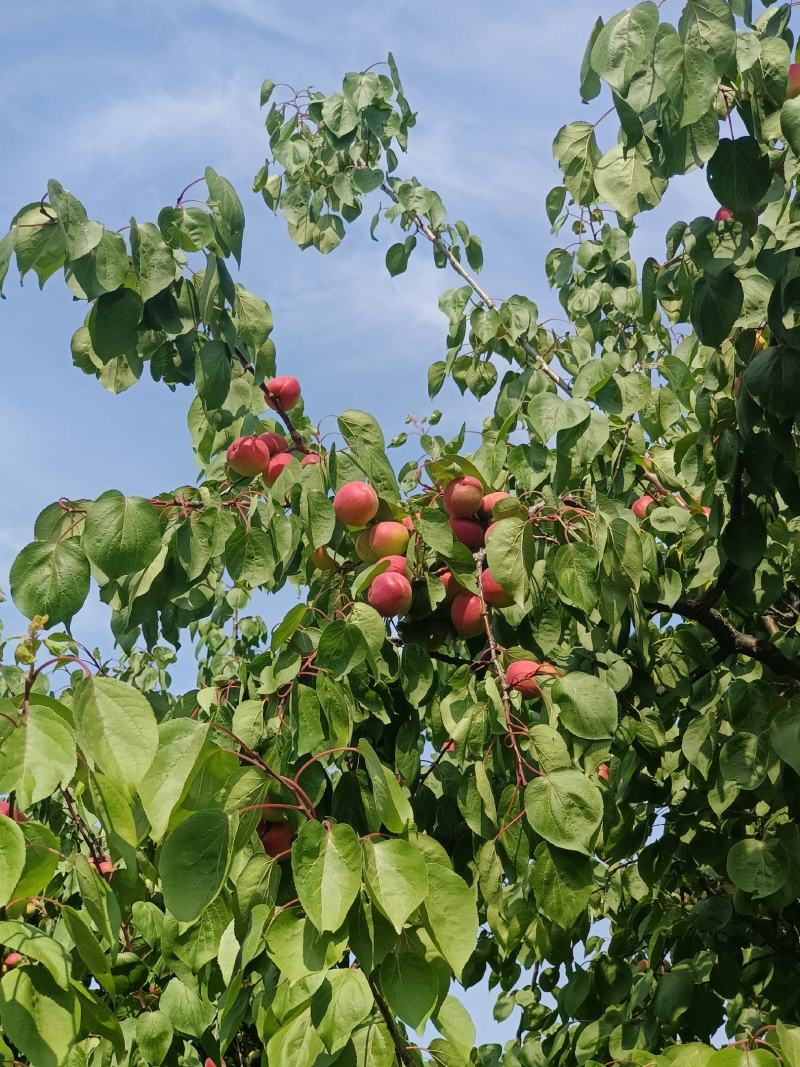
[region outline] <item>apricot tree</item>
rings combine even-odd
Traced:
[[[788,3],[753,16],[750,0],[687,0],[675,25],[649,0],[593,27],[580,74],[583,101],[610,93],[610,111],[559,129],[553,146],[563,180],[545,198],[555,237],[545,270],[570,326],[548,329],[528,295],[495,301],[479,280],[482,243],[421,180],[401,177],[401,158],[415,121],[394,63],[347,75],[333,94],[262,86],[269,154],[254,183],[298,246],[330,254],[367,209],[400,231],[385,257],[392,276],[422,247],[456,284],[440,295],[447,337],[427,381],[433,398],[448,378],[486,404],[480,447],[467,453],[464,430],[448,441],[430,416],[417,453],[397,469],[376,419],[357,409],[338,417],[339,443],[324,440],[271,339],[270,306],[237,279],[246,221],[237,192],[211,167],[152,222],[133,220],[125,234],[105,228],[57,181],[18,212],[0,246],[0,280],[12,264],[44,283],[58,271],[87,316],[70,343],[74,365],[115,393],[133,386],[145,371],[172,389],[193,389],[188,428],[202,474],[197,484],[132,498],[111,489],[95,500],[60,500],[44,508],[10,572],[11,596],[31,623],[0,675],[0,915],[2,1059],[42,1067],[130,1064],[400,1065],[662,1063],[679,1067],[800,1066],[800,781],[800,464],[795,423],[800,412],[800,108]],[[711,190],[694,218],[668,227],[664,257],[636,264],[629,250],[638,215],[658,205],[670,181],[701,168]],[[485,981],[496,994],[495,1016],[518,1018],[516,1040],[479,1045],[458,990]],[[118,659],[104,662],[69,627],[94,582],[110,608]],[[300,600],[274,627],[246,609],[253,592],[295,585]],[[168,666],[187,629],[197,651],[198,688],[172,692]],[[608,151],[597,143],[599,121],[619,128]]]

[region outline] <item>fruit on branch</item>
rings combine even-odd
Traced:
[[[388,556],[382,557],[381,562],[385,563],[389,563],[388,571],[382,573],[387,573],[392,572],[405,575],[406,577],[410,577],[410,567],[407,559],[404,555],[394,554]]]
[[[448,514],[454,518],[468,518],[476,513],[481,507],[483,499],[483,487],[479,480],[471,476],[465,475],[456,478],[449,482],[443,491],[443,505]]]
[[[490,570],[486,569],[482,571],[481,580],[481,584],[484,600],[491,606],[500,608],[511,606],[514,602],[514,598],[493,576]]]
[[[549,676],[553,677],[562,676],[564,672],[552,664],[544,662],[539,665],[538,675]]]
[[[401,555],[405,553],[409,540],[409,532],[401,522],[389,521],[379,522],[369,530],[369,545],[378,559],[390,555]]]
[[[259,439],[267,446],[271,456],[288,451],[289,447],[287,440],[280,433],[269,431],[259,435]]]
[[[720,207],[713,218],[715,222],[735,221],[742,225],[745,230],[751,235],[755,233],[758,225],[758,215],[756,211],[752,209],[745,210],[740,212],[734,212],[730,209],[725,207]]]
[[[453,626],[459,635],[466,638],[475,637],[483,631],[483,623],[482,606],[480,597],[466,592],[461,592],[452,601],[450,614]]]
[[[227,450],[226,456],[228,467],[236,473],[245,476],[254,476],[265,471],[269,462],[270,456],[269,448],[259,436],[243,436],[234,440]]]
[[[12,951],[5,956],[3,960],[3,972],[19,965],[24,960],[20,952]]]
[[[786,99],[793,99],[800,95],[800,63],[794,63],[789,66],[787,81]]]
[[[293,461],[294,457],[288,453],[284,452],[276,455],[270,459],[264,475],[264,479],[267,485],[271,487],[276,481],[280,475]]]
[[[638,973],[646,973],[649,969],[649,963],[647,959],[642,959],[637,962],[636,969]]]
[[[503,499],[510,499],[512,495],[504,491],[495,491],[484,496],[481,505],[481,515],[487,522],[492,518],[493,510],[496,503]]]
[[[115,868],[110,856],[107,854],[101,856],[98,863],[93,857],[88,858],[88,862],[101,876],[114,874]]]
[[[412,587],[406,576],[393,570],[388,570],[377,575],[370,585],[367,598],[369,604],[383,617],[390,617],[406,613],[411,605],[412,595]]]
[[[447,741],[441,746],[440,751],[448,753],[455,751],[455,743],[452,739]]]
[[[734,218],[734,212],[728,208],[720,207],[717,211],[714,217],[714,221],[717,222],[726,221]]]
[[[541,691],[535,677],[541,669],[541,664],[532,660],[521,660],[510,663],[505,674],[505,680],[508,688],[517,692],[526,700],[538,697]]]
[[[311,562],[318,570],[328,571],[337,569],[337,564],[330,554],[326,546],[322,546],[312,551],[310,555]]]
[[[635,516],[640,520],[644,519],[650,506],[656,502],[653,497],[649,495],[644,495],[636,499],[631,506],[631,509]]]
[[[449,524],[456,539],[467,546],[471,551],[475,551],[483,546],[485,541],[485,532],[482,526],[475,520],[451,517],[449,520]]]
[[[303,456],[301,463],[301,467],[319,464],[322,458],[319,452],[310,452]]]
[[[411,516],[405,516],[402,521],[402,525],[408,530],[410,535],[414,532],[414,525]]]
[[[269,824],[269,828],[259,835],[266,854],[271,857],[275,857],[289,850],[296,835],[295,831],[291,825],[285,822]]]
[[[11,807],[9,801],[0,801],[0,815],[3,815],[7,817],[11,817],[10,815]],[[24,823],[27,821],[27,817],[19,809],[14,808],[13,820],[19,823]]]
[[[453,574],[449,570],[437,575],[445,588],[445,603],[451,603],[457,595],[465,591],[461,585],[456,580]]]
[[[283,411],[287,412],[296,406],[300,399],[301,389],[298,379],[292,376],[277,376],[266,383],[266,388],[271,398],[277,401]],[[272,403],[267,399],[269,406],[276,408],[278,404]]]
[[[359,527],[364,526],[374,518],[379,508],[379,501],[375,490],[365,482],[353,481],[346,484],[340,488],[334,496],[333,507],[337,519],[345,525],[353,527]]]
[[[361,560],[366,563],[373,563],[377,562],[378,558],[371,545],[371,528],[366,528],[356,537],[355,544],[355,549],[356,553]]]
[[[607,782],[611,780],[611,774],[610,769],[607,763],[604,762],[599,765],[598,770],[598,777]]]

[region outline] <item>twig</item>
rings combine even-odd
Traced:
[[[393,1015],[386,1002],[378,985],[377,980],[374,976],[368,974],[367,979],[376,1004],[383,1018],[395,1047],[396,1058],[400,1067],[414,1067],[414,1061],[407,1044],[400,1033]]]
[[[296,448],[304,453],[308,453],[310,449],[307,443],[295,428],[279,399],[271,395],[265,383],[261,383],[259,387],[268,403],[268,406],[275,410],[286,428]],[[244,369],[251,373],[255,376],[255,367],[237,345],[234,350],[237,358]]]

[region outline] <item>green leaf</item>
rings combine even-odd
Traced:
[[[764,841],[753,839],[744,839],[733,845],[728,853],[726,865],[729,877],[738,888],[753,895],[756,899],[766,897],[779,890],[785,883],[789,875],[787,855],[781,843],[775,839]]]
[[[601,678],[578,672],[574,672],[556,680],[551,692],[554,703],[558,705],[560,722],[576,737],[592,740],[600,740],[612,737],[618,722],[616,695],[609,685]]]
[[[340,93],[336,93],[325,99],[322,105],[322,117],[323,121],[330,131],[337,137],[343,137],[354,130],[358,123],[358,114],[352,101]]]
[[[110,579],[144,570],[155,558],[162,547],[159,510],[147,500],[137,497],[127,497],[116,490],[110,490],[100,496],[89,508],[86,515],[82,545],[91,562]]]
[[[318,647],[318,663],[321,668],[330,672],[334,678],[342,678],[366,660],[368,646],[358,626],[339,620],[326,626],[321,635]]]
[[[320,932],[338,930],[358,894],[361,883],[361,851],[358,836],[350,826],[341,823],[328,830],[320,822],[308,821],[302,828],[292,846],[292,867],[298,898],[308,918]]]
[[[731,73],[731,64],[735,65],[736,47],[736,33],[734,19],[730,6],[723,0],[693,0],[684,7],[678,24],[679,32],[688,45],[713,57],[719,77]]]
[[[129,797],[133,796],[152,763],[158,749],[158,730],[152,708],[144,696],[131,686],[112,678],[97,676],[82,679],[75,685],[73,706],[80,749],[91,763],[95,764]]]
[[[0,750],[0,791],[14,792],[19,806],[23,810],[55,793],[59,785],[67,785],[76,771],[77,759],[74,731],[62,715],[48,707],[31,703],[27,715],[22,718],[18,726],[4,741]]]
[[[0,906],[5,905],[12,897],[12,893],[24,869],[26,848],[25,841],[22,831],[17,823],[4,815],[0,815]]]
[[[420,1033],[424,1028],[435,1008],[438,994],[438,982],[430,964],[421,957],[406,952],[390,956],[381,965],[379,972],[380,987],[389,1005],[399,1018]]]
[[[426,898],[429,886],[428,871],[421,852],[407,841],[396,839],[375,841],[369,840],[362,842],[364,865],[364,879],[370,898],[379,911],[387,917],[399,934],[402,930],[405,922]]]
[[[153,1067],[160,1067],[166,1056],[173,1039],[174,1031],[171,1021],[165,1013],[159,1010],[141,1013],[136,1020],[135,1029],[135,1036],[137,1047],[145,1062]]]
[[[12,226],[11,228],[0,241],[0,298],[4,298],[3,289],[3,285],[5,281],[12,256],[15,250],[18,235],[20,231],[16,226]]]
[[[534,542],[532,529],[528,520],[515,516],[499,521],[488,540],[486,546],[486,556],[489,570],[494,578],[519,601],[523,600],[534,559]]]
[[[783,137],[796,156],[800,155],[800,98],[795,98],[784,101],[780,114],[780,126]]]
[[[60,987],[67,988],[70,983],[70,957],[62,944],[38,928],[21,922],[9,921],[1,921],[0,926],[0,942],[6,949],[18,952],[41,963]]]
[[[0,982],[0,1021],[5,1034],[28,1061],[38,1067],[58,1067],[65,1059],[79,1032],[80,1013],[74,992],[60,988],[45,969],[37,967],[18,967],[5,974]]]
[[[274,575],[276,564],[271,540],[265,531],[251,526],[237,526],[230,535],[225,545],[225,564],[232,579],[253,588],[268,584]]]
[[[762,151],[757,141],[751,137],[741,137],[733,140],[725,138],[720,139],[718,146],[707,167],[707,178],[709,186],[720,204],[735,212],[742,212],[755,208],[767,192],[773,175],[768,155]]]
[[[577,204],[586,206],[595,201],[597,197],[594,180],[595,169],[601,157],[596,139],[594,126],[588,122],[578,121],[564,126],[559,131],[553,143],[553,154],[558,161],[564,176],[564,184]]]
[[[416,246],[416,237],[412,235],[406,238],[404,242],[391,245],[386,254],[385,260],[387,269],[392,277],[398,276],[399,274],[404,273],[407,268],[410,256]]]
[[[603,806],[600,792],[586,776],[575,770],[562,770],[536,778],[528,786],[525,793],[525,804],[528,820],[535,831],[548,842],[559,847],[589,855],[593,838],[602,821]]]
[[[220,237],[225,247],[223,251],[232,253],[237,263],[241,265],[242,242],[245,224],[244,213],[241,202],[232,185],[223,177],[217,174],[210,166],[205,169],[205,178],[209,193],[208,204]]]
[[[69,621],[80,609],[88,596],[90,584],[90,569],[88,560],[80,545],[70,539],[59,543],[35,541],[23,548],[13,562],[10,573],[11,596],[18,610],[29,618],[39,615],[46,616],[49,625]]]
[[[641,144],[627,151],[623,145],[617,145],[611,149],[598,161],[594,173],[594,179],[600,201],[608,202],[616,212],[626,218],[631,219],[641,212],[652,209],[659,203],[667,185],[666,179],[662,177],[654,165],[651,157]]]
[[[800,774],[800,717],[797,706],[794,702],[778,712],[770,724],[769,733],[770,742],[775,753],[798,774]]]
[[[358,1026],[368,1017],[374,1005],[374,999],[365,975],[362,970],[350,968],[329,971],[320,992],[319,1005],[312,1005],[312,1020],[319,1036],[326,1049],[332,1053],[344,1047],[353,1031]]]
[[[381,763],[368,741],[362,737],[357,746],[364,760],[372,785],[376,806],[382,821],[391,833],[402,833],[409,827],[413,827],[414,822],[412,809],[407,797],[403,792],[393,772]]]
[[[597,586],[597,574],[599,567],[599,560],[596,550],[590,545],[579,542],[560,546],[555,553],[554,562],[554,569],[557,581],[567,600],[583,611],[589,613],[597,606],[598,599]]]
[[[691,312],[691,323],[702,344],[718,348],[729,335],[740,313],[744,296],[740,281],[732,272],[726,271],[719,275],[704,274],[695,284]]]
[[[152,839],[159,841],[167,830],[172,813],[181,802],[189,790],[195,773],[198,769],[208,734],[208,725],[189,719],[183,718],[163,722],[158,725],[158,749],[151,765],[138,784],[138,791],[144,811],[150,823]]]
[[[720,771],[726,780],[734,782],[743,789],[756,789],[764,780],[767,773],[769,757],[769,745],[766,737],[745,732],[738,732],[727,740],[720,751],[719,758]]]
[[[424,902],[424,912],[427,926],[435,943],[452,968],[455,976],[459,978],[475,947],[478,933],[478,914],[473,891],[459,875],[442,864],[431,862],[428,866],[428,890]]]
[[[611,87],[624,96],[634,76],[649,67],[659,18],[657,5],[649,0],[616,15],[599,31],[591,52],[591,66]]]
[[[88,328],[93,350],[104,364],[116,358],[137,351],[138,329],[142,311],[142,302],[140,296],[129,288],[120,288],[113,292],[102,295],[96,300],[87,321]]]
[[[373,416],[355,409],[349,409],[341,414],[337,420],[339,428],[352,452],[354,458],[379,496],[389,501],[397,501],[399,494],[397,480],[394,471],[385,454],[385,440],[382,430]]]
[[[197,992],[176,977],[171,979],[163,990],[159,1003],[159,1009],[166,1014],[175,1030],[186,1035],[199,1038],[211,1023],[214,1016],[214,1006],[208,1001],[200,997]]]
[[[768,348],[757,354],[746,367],[742,381],[749,394],[758,402],[762,409],[781,418],[786,418],[800,413],[800,353],[793,349],[784,346],[780,348]]]
[[[176,279],[176,261],[172,250],[165,242],[158,227],[151,223],[137,224],[133,217],[130,221],[133,265],[139,279],[140,294],[143,301],[147,301],[173,284]]]
[[[231,361],[226,346],[221,341],[208,341],[197,352],[195,362],[195,381],[198,394],[206,410],[214,410],[222,406],[229,393],[231,378]]]
[[[25,865],[12,894],[12,899],[22,899],[36,895],[47,887],[59,863],[59,855],[60,841],[50,829],[42,824],[30,820],[21,825],[25,846]]]
[[[594,883],[592,866],[589,859],[573,852],[553,847],[543,842],[537,846],[532,867],[534,890],[537,908],[547,917],[563,929],[568,930],[588,906]]]
[[[63,236],[67,252],[67,257],[72,260],[78,259],[89,253],[100,241],[104,230],[101,224],[89,220],[84,206],[56,180],[49,179],[47,189],[48,199],[58,218],[58,224]]]
[[[195,812],[179,825],[166,839],[162,848],[158,866],[165,906],[180,922],[193,922],[218,895],[224,883],[228,864],[228,818],[223,811],[208,809]]]
[[[60,914],[68,933],[74,944],[81,958],[95,977],[109,975],[111,970],[112,962],[106,955],[99,941],[91,929],[88,923],[78,911],[68,905],[61,905]]]

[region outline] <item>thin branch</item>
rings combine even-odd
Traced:
[[[277,413],[287,430],[297,450],[307,454],[310,450],[307,443],[293,425],[280,400],[271,395],[265,383],[260,383],[260,388],[269,406]],[[244,369],[251,373],[255,376],[255,367],[237,345],[234,350],[237,358]]]
[[[414,1067],[414,1060],[407,1044],[400,1033],[393,1015],[378,985],[377,980],[374,976],[368,974],[367,979],[376,1004],[384,1020],[395,1048],[397,1063],[402,1067]]]

